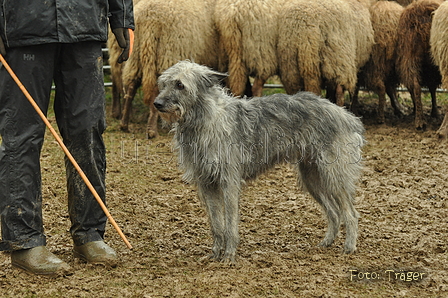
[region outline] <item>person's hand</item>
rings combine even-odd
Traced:
[[[4,56],[5,54],[6,56],[6,50],[2,39],[0,36],[0,54]]]
[[[130,30],[132,29],[124,28],[116,28],[112,30],[112,31],[119,45],[123,50],[118,59],[118,63],[123,63],[121,62],[127,61],[131,53],[132,45],[133,41],[130,37]]]

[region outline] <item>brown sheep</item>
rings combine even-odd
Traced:
[[[217,29],[221,51],[220,71],[228,71],[229,75],[228,80],[228,87],[235,96],[240,96],[244,94],[249,75],[255,78],[252,88],[252,96],[261,96],[264,83],[270,77],[276,74],[278,70],[278,65],[276,53],[277,35],[277,16],[279,4],[281,0],[216,0],[214,18]]]
[[[128,127],[132,102],[138,87],[142,85],[145,103],[150,106],[150,113],[147,128],[147,135],[149,139],[158,136],[158,113],[153,104],[154,100],[158,93],[157,78],[163,71],[181,60],[189,59],[200,64],[204,64],[210,67],[217,68],[218,64],[216,32],[213,25],[212,14],[212,2],[207,0],[143,0],[134,6],[135,32],[134,52],[124,66],[122,77],[125,90],[123,115],[121,123],[121,128],[126,131]]]
[[[313,92],[320,95],[322,87],[326,86],[331,90],[335,90],[335,94],[329,95],[334,98],[339,105],[343,105],[343,88],[353,93],[357,80],[357,73],[360,67],[368,60],[373,42],[373,33],[368,8],[355,0],[329,0],[325,1],[303,0],[294,0],[285,2],[280,11],[278,53],[279,61],[280,77],[287,93],[292,94],[302,90]]]
[[[371,20],[374,31],[374,35],[375,43],[369,60],[362,69],[359,75],[359,85],[365,86],[369,89],[377,93],[379,98],[377,113],[378,122],[383,124],[385,120],[384,111],[386,99],[386,92],[389,97],[392,105],[396,114],[400,115],[402,114],[400,106],[397,100],[396,92],[396,88],[399,84],[399,79],[395,69],[395,50],[396,48],[398,23],[404,8],[396,2],[380,1],[370,7]],[[357,90],[353,99],[352,105],[356,105],[357,101]]]
[[[431,94],[432,102],[432,106],[431,117],[438,117],[436,97],[436,89],[441,83],[441,76],[437,66],[433,63],[430,52],[430,34],[432,18],[432,14],[439,6],[444,1],[440,0],[419,0],[407,6],[400,17],[397,44],[397,71],[400,77],[400,81],[405,85],[409,92],[414,103],[415,121],[415,127],[420,130],[426,128],[426,123],[424,118],[421,97],[421,90],[422,86],[427,86]]]
[[[433,60],[438,67],[441,73],[442,79],[442,88],[448,89],[448,2],[443,2],[439,7],[434,13],[433,18],[431,29],[430,43]],[[442,124],[437,132],[438,138],[447,138],[448,134],[448,112],[447,112],[442,123]]]

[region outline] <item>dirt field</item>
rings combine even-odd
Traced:
[[[301,193],[296,186],[295,175],[287,165],[279,166],[245,187],[241,201],[240,243],[236,265],[231,266],[209,261],[203,258],[210,252],[211,240],[206,214],[197,198],[195,188],[182,182],[175,158],[171,152],[171,136],[166,134],[155,140],[145,140],[143,123],[135,123],[130,127],[133,133],[121,133],[116,120],[110,119],[105,137],[108,153],[107,197],[109,210],[135,248],[129,251],[110,224],[105,239],[118,251],[123,263],[113,270],[85,264],[73,258],[66,203],[65,174],[61,150],[48,134],[42,158],[45,229],[50,250],[69,263],[77,271],[72,276],[54,279],[30,275],[11,267],[8,253],[0,253],[0,297],[291,297],[419,297],[448,297],[448,141],[440,142],[435,137],[435,131],[442,120],[430,122],[426,133],[413,130],[412,115],[399,120],[387,112],[388,122],[383,125],[374,125],[373,108],[366,105],[362,111],[368,143],[364,149],[365,171],[360,182],[355,205],[360,213],[358,249],[354,255],[342,255],[343,231],[332,248],[325,249],[317,248],[325,233],[326,222],[318,206],[309,195]]]

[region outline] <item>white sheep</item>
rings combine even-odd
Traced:
[[[121,129],[127,130],[132,106],[132,102],[138,87],[142,86],[144,102],[151,107],[147,128],[147,137],[152,138],[158,135],[157,121],[158,113],[153,104],[154,100],[158,93],[157,78],[163,71],[181,60],[189,59],[197,63],[206,65],[216,69],[218,65],[217,42],[217,37],[212,18],[213,2],[206,0],[142,0],[134,6],[135,34],[134,51],[123,68],[122,78],[125,91],[125,101],[121,123]]]
[[[416,0],[396,0],[394,1],[401,5],[405,7],[406,6],[407,6]]]
[[[123,64],[118,63],[118,58],[122,51],[110,29],[107,42],[107,46],[109,54],[108,62],[110,66],[111,77],[112,85],[112,117],[117,119],[121,118],[121,99],[124,93],[124,90],[122,82],[122,69],[125,62],[121,63]]]
[[[248,77],[252,75],[255,79],[252,88],[252,96],[261,96],[263,85],[269,77],[277,74],[278,66],[276,53],[277,35],[278,8],[280,1],[286,0],[216,0],[214,15],[214,19],[219,36],[219,41],[221,52],[220,71],[228,71],[229,75],[228,81],[228,85],[232,93],[237,96],[244,94]]]
[[[431,53],[435,64],[438,65],[442,78],[442,82],[441,87],[448,90],[448,2],[443,2],[435,11],[433,15],[432,24],[430,34],[430,39]],[[448,112],[447,112],[442,123],[442,124],[436,134],[441,138],[446,138],[448,135]]]
[[[322,87],[326,87],[333,94],[326,94],[340,105],[343,105],[343,90],[354,91],[357,81],[357,73],[360,67],[368,60],[373,43],[373,30],[368,9],[368,4],[363,4],[355,0],[328,0],[324,1],[304,0],[293,0],[285,2],[280,11],[278,53],[279,61],[280,77],[287,93],[292,94],[300,90],[310,91],[320,95]]]
[[[122,114],[121,105],[121,99],[124,94],[124,90],[122,82],[122,70],[125,63],[118,63],[118,59],[122,51],[115,37],[109,27],[107,44],[108,52],[109,53],[108,62],[110,67],[112,86],[112,116],[117,119],[120,119]],[[134,6],[142,0],[133,0]]]

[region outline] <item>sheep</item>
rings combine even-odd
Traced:
[[[438,66],[441,73],[442,79],[441,87],[448,90],[448,2],[443,2],[439,7],[434,13],[432,23],[430,34],[430,42],[431,52],[433,59],[434,63]],[[441,125],[437,132],[438,138],[446,138],[448,135],[448,112],[447,112]]]
[[[253,96],[261,96],[264,83],[270,77],[278,73],[278,65],[276,53],[278,11],[279,5],[281,0],[216,0],[214,12],[214,18],[218,34],[221,57],[220,62],[219,70],[223,72],[228,70],[228,86],[231,92],[236,96],[240,96],[244,94],[249,75],[254,77],[254,81],[251,92]]]
[[[405,7],[406,6],[410,4],[416,0],[397,0],[394,2],[396,2],[401,5]],[[393,0],[388,0],[391,1]]]
[[[118,59],[122,51],[115,37],[109,27],[108,35],[107,44],[109,55],[108,62],[110,66],[111,77],[112,83],[112,117],[120,120],[121,114],[121,97],[123,96],[124,90],[122,82],[122,69],[125,62],[121,63],[118,63]],[[135,5],[142,0],[133,0],[133,4]]]
[[[109,52],[109,56],[108,60],[110,67],[111,76],[112,84],[112,117],[119,119],[121,116],[121,98],[123,94],[122,73],[123,64],[118,63],[118,58],[122,51],[117,42],[111,30],[109,30],[108,38],[107,43],[107,47]]]
[[[426,129],[426,124],[423,113],[423,109],[421,99],[421,90],[422,86],[428,86],[432,100],[432,106],[431,117],[438,117],[436,97],[436,87],[441,84],[441,76],[437,66],[433,63],[430,51],[430,34],[432,18],[432,14],[439,6],[444,1],[440,0],[418,0],[406,7],[400,18],[398,28],[396,68],[402,83],[408,90],[414,103],[415,121],[415,129],[422,130]]]
[[[367,89],[372,90],[378,94],[379,100],[377,111],[377,119],[379,123],[385,123],[384,111],[387,92],[396,115],[402,115],[400,104],[397,102],[396,89],[399,84],[399,79],[395,69],[395,51],[397,39],[397,31],[399,19],[404,8],[396,2],[380,1],[372,5],[369,10],[371,15],[372,27],[373,25],[375,43],[372,49],[370,58],[361,70],[358,79],[358,86],[362,85],[367,87]],[[352,103],[352,109],[356,109],[358,89],[356,90]]]
[[[330,96],[335,98],[337,105],[343,105],[343,88],[353,93],[357,80],[357,71],[368,59],[373,43],[373,29],[371,25],[368,8],[355,0],[329,0],[325,1],[303,0],[293,0],[285,2],[280,11],[280,16],[278,50],[280,78],[288,94],[293,94],[300,90],[310,91],[321,95],[321,87],[326,85],[329,90],[335,90],[335,94]]]
[[[147,126],[147,138],[153,138],[158,136],[157,122],[158,118],[158,113],[153,104],[154,100],[158,93],[157,78],[162,72],[179,61],[189,59],[197,63],[206,65],[216,69],[218,66],[217,37],[212,18],[212,2],[207,0],[144,0],[134,5],[135,33],[134,51],[124,66],[122,75],[123,85],[125,90],[123,116],[121,122],[122,130],[128,131],[128,126],[132,102],[138,87],[142,86],[144,101],[151,108]]]
[[[368,60],[370,56],[371,51],[374,44],[374,33],[370,17],[369,8],[371,5],[371,0],[344,0],[350,4],[353,19],[351,19],[352,27],[353,25],[355,31],[356,45],[356,65],[357,69],[361,68]]]

